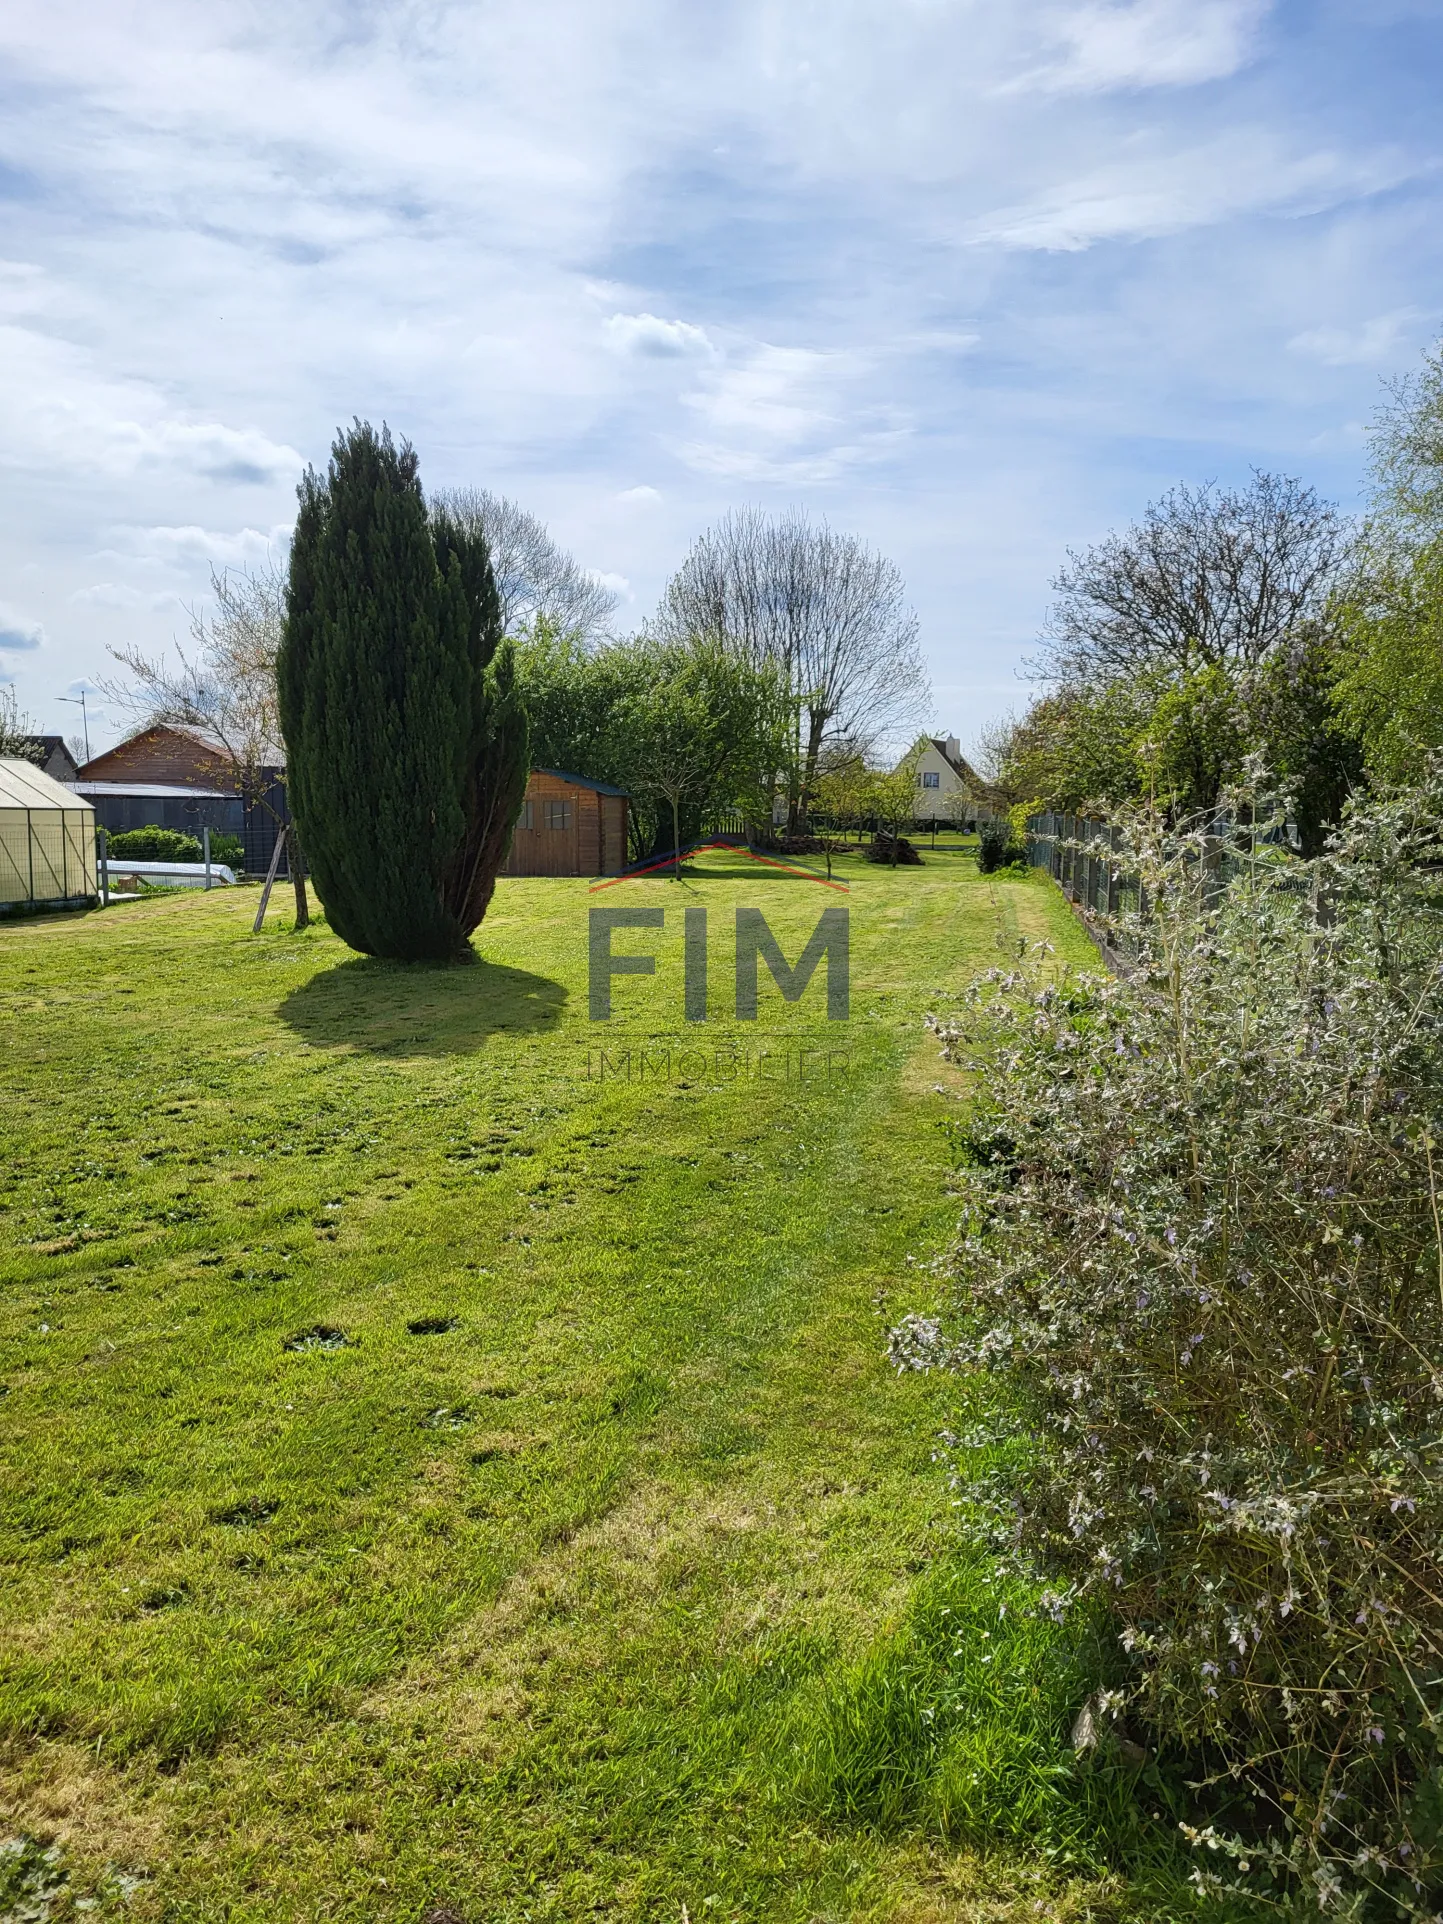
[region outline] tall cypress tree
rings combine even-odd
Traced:
[[[442,885],[445,903],[465,935],[482,921],[493,895],[496,877],[509,851],[512,832],[522,806],[529,770],[529,726],[517,683],[511,643],[503,639],[501,606],[485,541],[442,510],[433,510],[431,520],[439,570],[448,579],[459,573],[468,613],[467,650],[472,668],[468,770],[463,801],[467,830],[447,869]]]
[[[359,422],[337,439],[326,476],[305,475],[292,551],[285,636],[278,661],[279,710],[288,753],[289,797],[316,884],[331,924],[348,944],[362,952],[404,959],[441,959],[458,954],[486,908],[525,786],[525,716],[506,690],[506,664],[490,669],[500,628],[487,558],[455,550],[429,525],[413,450]],[[493,831],[477,835],[478,809]]]

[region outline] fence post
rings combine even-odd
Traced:
[[[102,826],[96,830],[98,864],[102,907],[108,907],[110,902],[108,870],[108,831]]]
[[[211,864],[211,831],[209,825],[203,825],[202,835],[203,843],[203,857],[205,869],[204,888],[208,893],[212,887]]]

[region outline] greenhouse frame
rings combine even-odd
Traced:
[[[95,813],[86,801],[26,760],[0,758],[0,916],[37,910],[90,907],[98,901]]]

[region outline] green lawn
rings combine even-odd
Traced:
[[[1063,904],[1043,881],[980,880],[971,859],[940,853],[916,871],[837,863],[848,897],[717,854],[690,876],[590,894],[584,881],[503,880],[470,969],[405,968],[354,958],[323,928],[249,935],[255,892],[215,892],[0,927],[0,1560],[0,1780],[9,1831],[60,1848],[53,1872],[29,1849],[29,1889],[54,1884],[49,1913],[181,1920],[906,1919],[1114,1915],[1114,1884],[1015,1856],[969,1856],[962,1775],[941,1818],[896,1773],[924,1726],[894,1726],[955,1559],[949,1491],[931,1452],[957,1387],[888,1371],[887,1321],[933,1296],[923,1262],[949,1238],[947,1098],[922,1013],[1023,933],[1087,954]],[[764,982],[760,1021],[742,1030],[730,1011],[733,908],[759,906],[793,958],[824,907],[846,900],[852,917],[852,1020],[828,1025],[820,980],[791,1008]],[[655,977],[617,977],[612,1024],[587,1021],[587,910],[594,905],[667,907],[666,931],[615,938],[658,955]],[[710,910],[711,1022],[682,1036],[682,905]]]

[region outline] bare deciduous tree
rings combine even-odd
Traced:
[[[733,512],[701,537],[667,588],[655,623],[659,635],[672,641],[711,637],[782,673],[796,713],[793,765],[788,777],[788,821],[794,831],[815,787],[823,749],[839,736],[870,746],[919,719],[930,694],[918,647],[916,616],[906,604],[903,582],[896,566],[855,538],[812,523],[799,511],[774,519],[752,507]]]
[[[1044,681],[1095,685],[1157,669],[1255,668],[1285,642],[1321,620],[1347,558],[1351,531],[1337,510],[1297,480],[1257,472],[1245,491],[1181,485],[1147,508],[1141,523],[1081,553],[1073,552],[1053,584],[1059,598],[1051,614],[1040,670]]]
[[[557,633],[578,635],[587,642],[603,639],[618,598],[559,547],[540,520],[511,500],[482,489],[457,489],[438,493],[434,500],[469,534],[479,533],[486,541],[501,606],[504,634],[511,635],[541,619]]]
[[[284,824],[266,794],[268,770],[284,770],[285,754],[278,717],[275,669],[285,618],[286,578],[273,567],[258,573],[211,570],[213,605],[190,610],[191,649],[176,645],[178,667],[130,647],[109,650],[135,682],[102,684],[105,695],[145,722],[193,729],[212,739],[232,761],[237,794],[266,808],[286,836],[288,860],[296,897],[296,927],[304,928],[309,919],[303,864],[292,824]]]

